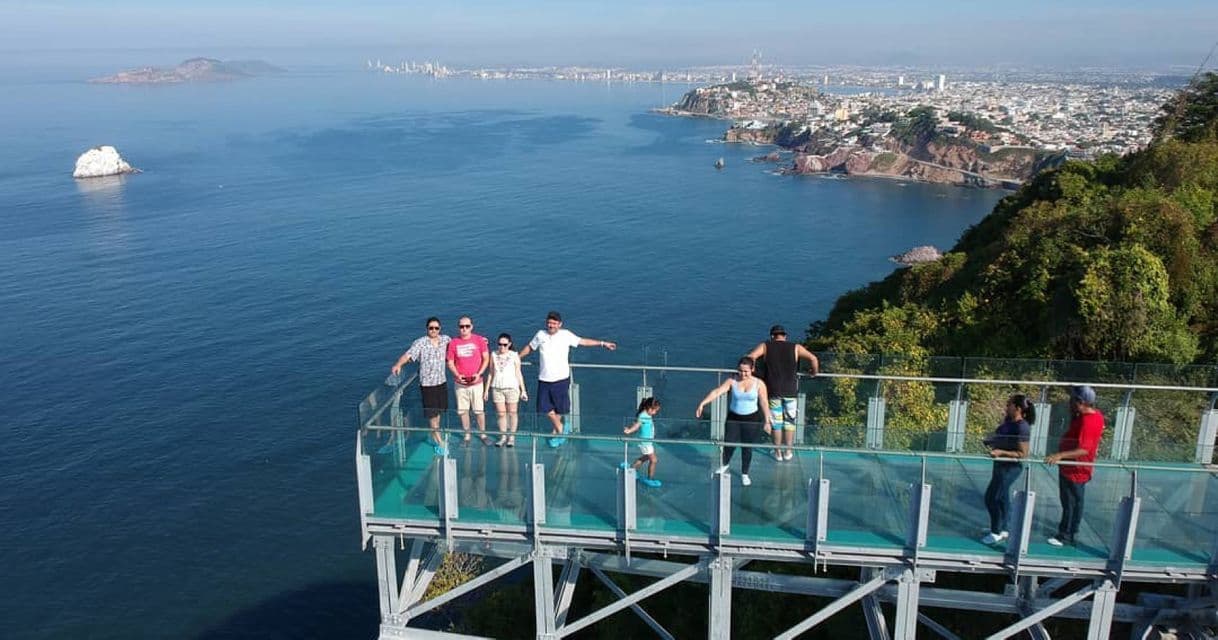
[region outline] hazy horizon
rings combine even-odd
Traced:
[[[892,66],[1115,68],[1196,69],[1218,38],[1218,3],[1164,0],[1153,7],[1128,1],[1075,0],[1067,5],[1037,0],[1014,6],[980,6],[955,0],[919,7],[889,0],[803,7],[766,0],[742,6],[720,1],[647,3],[640,0],[625,0],[606,6],[581,0],[520,3],[468,1],[440,5],[376,0],[340,8],[318,1],[218,0],[205,6],[138,0],[36,2],[0,0],[0,50],[4,53],[178,51],[207,56],[234,49],[280,51],[297,59],[322,62],[328,53],[365,57],[433,59],[452,65],[487,66],[576,64],[644,68],[746,63],[753,49],[761,49],[766,64]]]

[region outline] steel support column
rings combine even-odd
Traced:
[[[535,608],[535,619],[536,639],[541,640],[553,640],[559,637],[557,633],[553,578],[551,559],[545,549],[539,547],[533,555],[533,577]]]
[[[1195,462],[1202,464],[1213,464],[1215,443],[1218,438],[1218,409],[1209,409],[1202,412],[1195,455]]]
[[[893,636],[895,640],[915,640],[917,631],[920,579],[915,569],[904,569],[897,581],[897,592],[896,611],[893,628]]]
[[[950,401],[949,408],[949,415],[947,427],[946,451],[950,453],[963,451],[965,442],[968,401],[958,399]]]
[[[1030,426],[1030,450],[1029,455],[1034,458],[1043,457],[1046,453],[1052,405],[1043,401],[1035,403],[1036,420]]]
[[[868,403],[865,446],[870,449],[882,449],[884,438],[885,406],[885,399],[878,395],[869,398]]]
[[[730,558],[719,557],[710,560],[707,566],[709,585],[708,618],[708,639],[713,640],[728,640],[731,636],[731,618],[732,584],[734,569],[733,563]]]

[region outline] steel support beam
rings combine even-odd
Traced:
[[[1137,471],[1132,471],[1130,477],[1130,486],[1129,495],[1123,498],[1120,503],[1114,521],[1108,568],[1119,584],[1124,571],[1125,564],[1130,559],[1132,554],[1140,510],[1141,499],[1137,496]]]
[[[1110,636],[1117,591],[1116,585],[1109,579],[1098,583],[1092,601],[1092,610],[1089,622],[1087,640],[1107,640]]]
[[[961,640],[961,638],[937,622],[920,612],[917,616],[918,621],[945,640]]]
[[[813,615],[784,632],[776,636],[774,640],[792,640],[856,602],[871,594],[884,585],[888,577],[882,573],[877,577],[873,578],[869,581],[859,585],[843,596],[821,609]]]
[[[1124,404],[1116,408],[1114,423],[1112,446],[1109,459],[1121,461],[1127,460],[1129,456],[1134,423],[1136,418],[1136,408],[1129,404],[1131,391],[1126,393]]]
[[[861,604],[868,630],[870,640],[889,640],[890,637],[880,601],[873,592],[862,599]],[[867,581],[883,574],[883,570],[871,567],[865,567],[860,570],[860,581]]]
[[[363,435],[361,430],[357,434],[356,458],[357,482],[360,517],[361,542],[362,550],[366,551],[372,536],[368,531],[367,524],[367,516],[374,512],[374,491],[372,485],[370,456],[364,454]]]
[[[570,610],[570,606],[581,569],[581,565],[578,556],[578,551],[567,560],[560,575],[558,589],[555,598],[555,623],[558,628],[564,625]]]
[[[1036,498],[1035,492],[1030,490],[1030,471],[1025,471],[1025,489],[1016,492],[1011,505],[1010,515],[1015,519],[1011,524],[1010,537],[1006,548],[1005,557],[1006,564],[1018,575],[1021,564],[1027,554],[1033,523]]]
[[[657,636],[665,640],[675,640],[673,636],[657,621],[652,617],[638,604],[633,604],[631,607],[632,611],[642,619],[652,630],[656,632]],[[615,594],[619,598],[625,598],[629,596],[610,578],[602,571],[598,569],[592,569],[593,574]]]
[[[565,419],[568,421],[564,428],[564,432],[577,433],[581,433],[581,406],[580,395],[581,387],[572,377],[569,388],[569,393],[571,413]]]
[[[1054,603],[987,637],[987,640],[1001,640],[1012,636],[1038,624],[1059,612],[1085,599],[1093,594],[1096,587],[1089,587],[1081,590]]]
[[[559,629],[556,637],[565,637],[640,601],[671,586],[699,573],[703,568],[702,563],[689,565],[689,566],[636,592]]]
[[[710,439],[720,441],[724,440],[725,430],[725,421],[727,414],[727,400],[726,394],[718,397],[711,401],[711,416]]]
[[[404,613],[406,618],[413,618],[464,595],[491,582],[525,564],[531,559],[527,555],[508,561],[491,571],[481,575],[432,599],[408,608]]]
[[[707,570],[709,585],[708,616],[708,639],[713,640],[729,640],[731,636],[731,609],[733,576],[735,569],[734,564],[730,558],[718,557],[710,560],[707,564]]]

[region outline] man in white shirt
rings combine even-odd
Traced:
[[[562,328],[562,317],[556,310],[547,313],[546,328],[538,332],[519,353],[521,360],[534,350],[539,352],[539,372],[536,396],[538,413],[547,414],[552,424],[553,432],[557,437],[563,433],[563,415],[570,413],[570,397],[569,392],[571,371],[569,363],[570,349],[579,346],[598,346],[614,351],[617,345],[613,342],[579,337],[570,331]],[[562,438],[555,437],[550,439],[550,446],[556,447],[564,443]]]

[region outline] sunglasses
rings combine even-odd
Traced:
[[[433,331],[439,331],[441,327],[437,326],[430,326],[426,328],[428,329],[426,330]]]
[[[459,323],[458,328],[463,329],[472,328],[472,324],[460,324]]]
[[[498,346],[503,347],[510,347],[511,345],[510,343],[506,343],[500,342],[502,343],[498,343]]]

